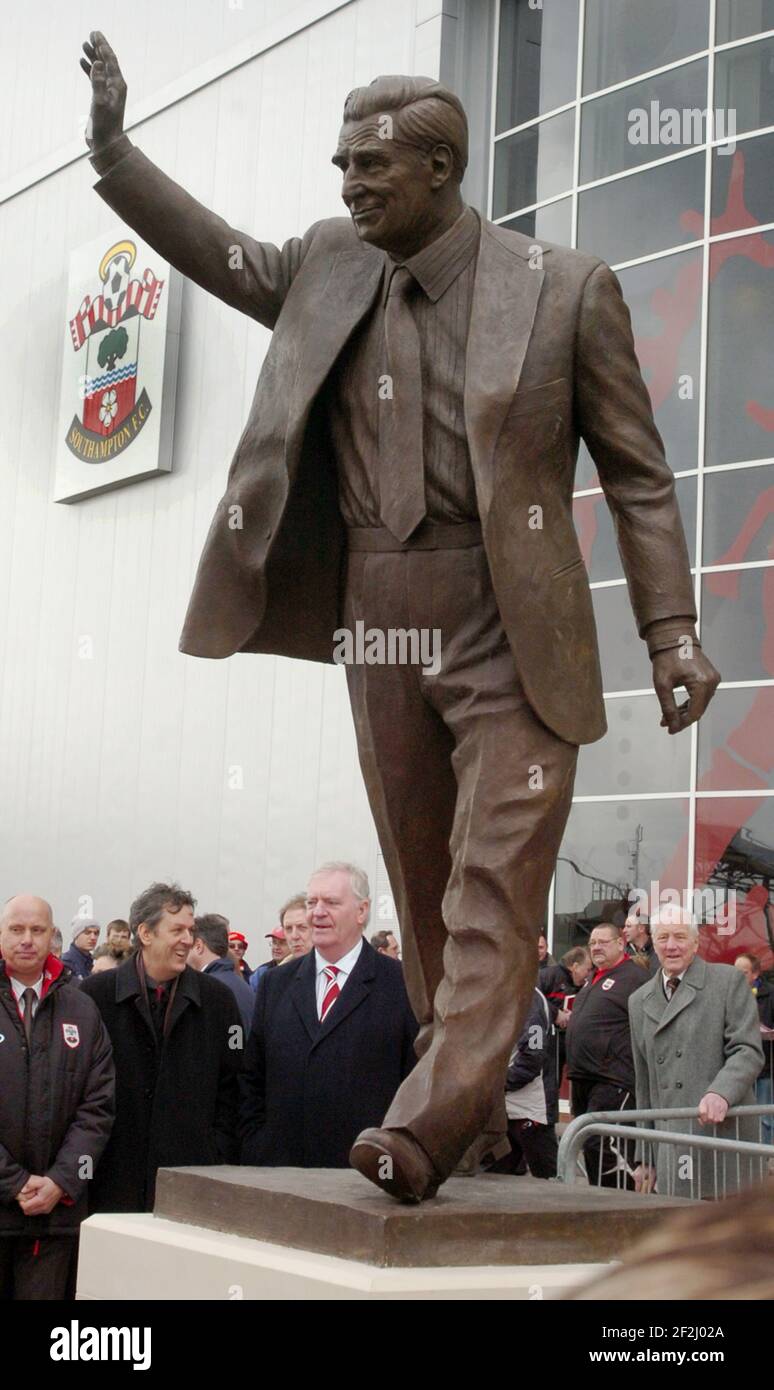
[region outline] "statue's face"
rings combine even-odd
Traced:
[[[386,113],[344,123],[332,161],[343,173],[342,195],[360,239],[388,251],[399,259],[412,255],[432,238],[438,217],[438,190],[448,179],[443,166],[448,163],[446,146],[437,146],[435,151],[426,152],[401,142],[396,113]]]

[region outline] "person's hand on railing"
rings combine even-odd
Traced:
[[[729,1106],[727,1101],[721,1096],[715,1093],[708,1092],[699,1103],[698,1112],[698,1123],[703,1126],[710,1124],[721,1124],[725,1119]]]
[[[649,1193],[654,1190],[656,1181],[656,1171],[655,1167],[645,1164],[640,1164],[634,1169],[633,1178],[636,1192]]]

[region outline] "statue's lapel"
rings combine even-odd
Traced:
[[[304,416],[338,356],[354,329],[373,305],[381,280],[384,263],[382,253],[365,251],[358,246],[339,252],[332,264],[330,273],[314,301],[314,315],[307,327],[299,358],[294,387],[290,418],[294,421]]]
[[[544,275],[540,260],[550,252],[532,255],[538,249],[526,238],[507,237],[493,224],[482,219],[482,233],[475,280],[467,347],[464,404],[467,433],[481,516],[485,519],[491,502],[492,482],[492,459],[499,431],[518,385],[536,313]]]

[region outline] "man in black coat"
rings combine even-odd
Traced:
[[[229,955],[229,935],[227,919],[217,914],[208,914],[195,917],[193,932],[194,941],[187,963],[194,969],[220,980],[233,994],[240,1012],[246,1039],[249,1035],[255,1001],[255,997],[246,980],[238,973]]]
[[[416,1061],[413,1046],[417,1026],[407,998],[400,963],[377,953],[363,937],[370,907],[368,881],[365,873],[348,864],[325,865],[311,877],[308,893],[308,915],[313,927],[314,950],[262,976],[257,991],[255,1012],[242,1075],[242,1162],[254,1165],[339,1168],[348,1166],[350,1149],[359,1132],[380,1124],[397,1089]]]
[[[647,981],[643,968],[627,956],[620,926],[604,921],[592,930],[588,943],[594,971],[575,998],[566,1033],[567,1070],[572,1083],[572,1108],[574,1116],[596,1111],[630,1110],[635,1108],[635,1078],[628,1007],[629,997]],[[634,1190],[634,1150],[630,1143],[591,1136],[583,1146],[589,1184]]]
[[[235,1162],[238,1074],[244,1053],[244,1031],[235,999],[222,983],[187,967],[187,957],[193,943],[194,899],[176,885],[154,883],[135,900],[130,911],[130,924],[137,950],[130,960],[115,970],[90,977],[81,987],[98,1005],[113,1045],[116,1065],[116,1123],[94,1186],[93,1210],[116,1212],[153,1210],[157,1168]]]
[[[87,1189],[109,1136],[113,1120],[115,1080],[110,1041],[94,1003],[83,995],[67,966],[50,953],[53,925],[50,905],[39,897],[20,895],[8,900],[0,917],[0,1167],[0,1299],[56,1300],[72,1297],[78,1229],[87,1212]]]

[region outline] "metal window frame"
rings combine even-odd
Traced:
[[[773,560],[751,561],[730,565],[703,565],[704,513],[704,474],[774,464],[774,458],[710,465],[705,464],[707,417],[707,375],[709,320],[709,270],[711,246],[722,241],[774,231],[774,222],[711,235],[713,150],[728,143],[728,139],[716,137],[644,164],[582,183],[580,177],[581,121],[584,104],[702,60],[707,59],[706,110],[714,111],[716,55],[774,38],[774,28],[723,43],[716,43],[717,2],[710,0],[708,46],[678,60],[585,95],[582,90],[586,28],[586,0],[579,2],[575,95],[573,99],[501,132],[496,129],[500,50],[501,0],[495,0],[487,208],[490,218],[493,210],[495,150],[499,142],[574,108],[573,185],[560,193],[492,219],[500,224],[571,198],[571,247],[577,247],[579,194],[631,177],[668,163],[698,155],[704,158],[704,224],[701,238],[617,263],[613,268],[619,272],[684,252],[702,250],[701,315],[699,333],[698,430],[696,466],[676,472],[675,477],[696,477],[697,495],[695,534],[697,564],[691,567],[700,634],[703,575],[722,571],[773,567]],[[703,791],[698,788],[698,728],[695,723],[690,730],[689,786],[685,791],[574,796],[573,804],[667,800],[688,801],[687,889],[694,887],[697,802],[707,799],[729,799],[749,796],[751,791]],[[753,681],[722,681],[720,689],[758,689],[774,686],[774,679]],[[548,947],[553,947],[556,878],[553,874],[548,901]],[[774,133],[774,124],[738,134],[737,145]],[[654,694],[650,690],[604,691],[604,699],[637,698]],[[627,580],[623,577],[590,583],[591,590],[624,586]],[[574,491],[574,498],[603,494],[601,486]],[[755,791],[761,798],[774,798],[774,790]]]

